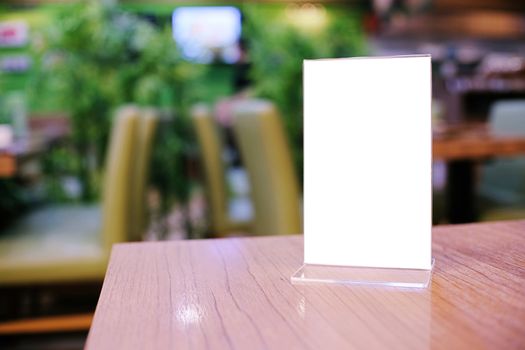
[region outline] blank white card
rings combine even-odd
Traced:
[[[431,58],[427,55],[410,56],[311,60],[304,60],[304,237],[305,241],[304,260],[306,264],[396,268],[431,269]]]

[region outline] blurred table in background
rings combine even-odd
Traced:
[[[489,133],[486,123],[465,123],[446,127],[434,131],[433,140],[433,159],[438,160],[451,161],[469,159],[477,160],[486,158],[504,156],[512,156],[525,154],[525,137],[514,137],[496,136]]]
[[[525,221],[433,227],[433,255],[436,261],[430,286],[426,289],[355,286],[328,284],[292,285],[289,278],[303,263],[303,236],[291,236],[119,244],[114,246],[99,301],[85,349],[172,349],[176,348],[299,349],[525,349],[525,232]]]
[[[450,223],[463,223],[476,221],[478,217],[475,206],[476,171],[475,167],[480,161],[496,157],[504,157],[525,155],[525,137],[508,137],[490,134],[486,123],[464,123],[435,129],[433,137],[433,161],[442,160],[448,162],[447,183],[447,215]]]
[[[71,125],[67,116],[59,115],[57,116],[34,116],[28,120],[28,131],[27,135],[16,139],[8,146],[0,149],[0,178],[11,178],[24,175],[20,172],[28,161],[45,152],[51,144],[71,134]]]
[[[28,136],[14,141],[11,145],[4,149],[0,149],[0,178],[7,178],[14,177],[19,173],[22,163],[34,156],[43,152],[47,149],[45,140],[41,137]]]

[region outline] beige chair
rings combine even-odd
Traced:
[[[222,143],[210,111],[208,107],[202,104],[194,106],[191,112],[192,121],[199,145],[202,162],[202,166],[205,174],[205,184],[211,212],[210,214],[212,233],[215,236],[222,236],[234,232],[250,232],[252,223],[248,221],[234,221],[229,214],[228,203],[228,194],[225,173],[226,170],[222,158]]]
[[[292,157],[280,117],[274,105],[267,101],[254,99],[237,102],[233,108],[234,120],[234,131],[243,161],[248,171],[255,211],[255,233],[259,235],[277,235],[301,233],[302,230],[298,184],[292,161]]]
[[[152,140],[149,134],[154,118],[149,116],[141,120],[141,111],[137,108],[129,106],[119,110],[113,126],[107,158],[102,205],[102,212],[95,206],[52,207],[36,211],[13,227],[9,232],[3,232],[0,236],[0,286],[45,284],[63,282],[101,281],[103,279],[112,244],[129,240],[132,236],[138,222],[133,219],[140,216],[137,211],[142,209],[138,206],[132,207],[131,203],[143,197],[133,191],[144,189],[145,167],[138,168],[140,163],[144,164],[150,147],[146,144]],[[142,123],[145,132],[138,143],[138,128]]]

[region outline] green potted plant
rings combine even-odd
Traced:
[[[251,63],[251,75],[255,95],[274,101],[281,112],[291,146],[297,172],[302,182],[303,147],[302,110],[303,99],[302,92],[302,61],[306,59],[359,56],[365,53],[365,38],[362,30],[360,14],[355,8],[347,6],[306,6],[249,4],[242,7],[246,16],[245,25],[245,36],[248,40],[249,56]],[[301,22],[296,19],[302,15],[300,11],[318,11],[309,14],[309,21]]]
[[[82,185],[82,200],[89,201],[97,199],[100,189],[100,180],[113,110],[125,102],[158,108],[162,111],[164,126],[160,128],[152,160],[151,177],[153,184],[162,195],[162,209],[167,210],[175,199],[183,203],[187,200],[191,181],[185,165],[193,147],[193,141],[186,117],[185,111],[192,102],[194,94],[193,83],[198,81],[203,68],[183,60],[172,38],[170,28],[157,26],[135,14],[127,12],[116,5],[93,0],[65,7],[35,47],[37,54],[37,72],[33,80],[31,97],[38,96],[38,91],[47,90],[58,96],[63,108],[70,114],[73,131],[71,157],[79,157],[75,169]]]

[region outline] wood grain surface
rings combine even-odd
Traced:
[[[86,349],[381,349],[525,349],[525,221],[507,222],[434,227],[433,232],[433,254],[436,261],[431,286],[425,290],[412,290],[396,288],[332,285],[292,285],[289,278],[302,263],[303,243],[301,236],[221,239],[156,243],[128,243],[115,245],[87,343]]]

